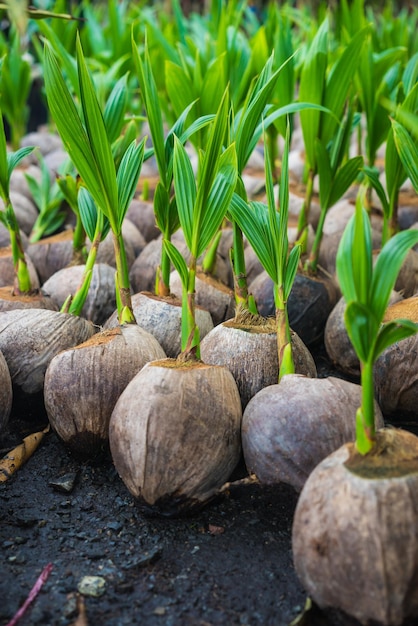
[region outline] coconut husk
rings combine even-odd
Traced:
[[[165,357],[164,351],[154,337],[135,324],[130,324],[99,332],[78,346],[62,351],[52,359],[45,374],[44,393],[45,408],[52,427],[58,435],[76,455],[85,458],[95,457],[107,448],[110,416],[117,400],[131,379],[147,362]]]
[[[110,424],[110,448],[117,471],[129,490],[143,506],[164,515],[176,515],[190,511],[201,506],[211,499],[228,479],[240,457],[240,431],[242,411],[238,390],[230,372],[225,368],[188,360],[181,362],[168,359],[147,364],[132,380],[121,395],[113,411]]]
[[[12,408],[12,401],[13,397],[11,377],[4,355],[0,351],[0,438],[5,431],[5,430],[8,423]]]
[[[396,429],[385,429],[376,435],[377,445],[373,453],[360,458],[352,444],[346,444],[322,461],[310,475],[299,498],[294,517],[292,543],[295,569],[305,589],[316,604],[322,608],[331,607],[338,609],[355,618],[363,625],[374,623],[384,626],[400,626],[406,618],[418,617],[418,438],[408,432]]]
[[[333,377],[318,379],[292,374],[283,377],[280,383],[266,387],[257,393],[248,404],[244,412],[242,427],[242,440],[244,457],[249,473],[255,473],[261,482],[267,484],[276,484],[282,482],[289,484],[297,491],[301,490],[310,473],[319,462],[344,443],[355,440],[355,418],[356,412],[361,403],[361,387],[357,384]],[[376,402],[375,409],[377,427],[383,426],[382,414]]]

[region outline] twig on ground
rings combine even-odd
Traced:
[[[46,581],[53,567],[52,563],[48,563],[44,568],[41,573],[30,592],[27,598],[21,607],[17,612],[13,618],[9,622],[6,626],[15,626],[19,620],[23,617],[31,603],[33,602],[39,593],[42,587]]]

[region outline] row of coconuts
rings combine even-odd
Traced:
[[[359,363],[344,328],[344,307],[335,274],[335,255],[341,233],[355,208],[349,195],[329,211],[325,222],[320,271],[315,277],[297,274],[288,305],[296,373],[284,377],[278,385],[278,359],[272,283],[248,245],[245,250],[249,285],[258,306],[259,316],[235,314],[234,284],[228,258],[233,234],[226,226],[218,248],[215,274],[199,273],[196,287],[197,321],[201,339],[201,361],[180,360],[181,312],[181,282],[173,271],[169,298],[154,295],[155,277],[161,254],[161,241],[155,225],[152,203],[134,199],[128,211],[124,229],[136,324],[119,325],[116,312],[113,247],[111,239],[101,242],[89,292],[81,317],[59,312],[66,298],[77,289],[84,269],[72,257],[71,220],[63,231],[34,244],[26,243],[26,255],[38,292],[31,296],[12,295],[13,267],[6,232],[0,232],[0,437],[6,432],[13,406],[30,413],[34,406],[44,406],[52,428],[74,454],[85,459],[96,459],[110,448],[114,464],[124,483],[142,506],[169,516],[197,509],[216,495],[243,457],[249,473],[254,473],[262,484],[286,483],[301,491],[315,466],[355,437],[355,413],[361,402]],[[416,335],[385,350],[375,366],[376,426],[384,426],[384,416],[394,425],[399,416],[412,420],[418,416],[418,340]],[[318,604],[337,606],[365,623],[371,618],[382,624],[400,625],[404,617],[418,613],[417,593],[410,588],[407,602],[402,595],[405,577],[394,556],[389,567],[384,550],[377,546],[365,567],[379,573],[382,591],[371,598],[367,589],[363,590],[368,602],[360,603],[351,593],[346,600],[318,596]],[[410,250],[398,279],[387,316],[418,319],[418,251]],[[17,170],[12,178],[12,198],[24,240],[37,217],[22,171]],[[57,137],[39,133],[24,140],[41,146],[46,163],[55,172],[64,154]],[[322,340],[340,376],[319,378],[311,350]],[[413,555],[405,554],[406,573],[418,572],[418,527],[410,519],[394,526],[412,535]],[[344,571],[347,589],[353,589],[353,581],[363,583],[361,568],[353,556],[350,571]],[[418,219],[414,206],[399,210],[399,220],[408,228]],[[304,199],[291,192],[290,212],[296,217]],[[322,557],[335,548],[325,542],[312,547],[314,555]],[[249,194],[260,191],[259,178],[245,178]],[[320,559],[315,565],[324,579],[334,576]],[[379,215],[372,222],[374,236],[379,240]],[[387,601],[389,585],[395,585],[398,596]],[[361,531],[374,538],[374,522]],[[310,581],[302,580],[313,596],[316,582]],[[255,152],[251,165],[264,171]],[[346,517],[362,527],[349,508]],[[392,516],[385,527],[387,534],[393,533]],[[29,160],[28,169],[36,176],[36,163]],[[297,149],[291,156],[290,164],[299,162]],[[179,250],[183,243],[179,232],[174,236]],[[346,544],[340,550],[356,552],[356,547]],[[155,174],[144,164],[143,176]],[[359,609],[350,611],[350,601]],[[411,492],[410,503],[418,504]]]

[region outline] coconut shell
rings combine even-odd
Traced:
[[[182,314],[181,301],[174,297],[160,298],[148,292],[141,292],[132,296],[132,306],[135,318],[139,326],[153,335],[158,341],[164,350],[167,356],[171,358],[175,358],[181,353],[181,320]],[[196,307],[195,313],[197,326],[198,325],[201,340],[213,329],[213,322],[210,313],[200,307]],[[112,328],[118,325],[118,318],[117,311],[114,311],[103,327],[108,328]]]
[[[139,230],[147,242],[157,238],[161,233],[161,232],[156,225],[154,207],[152,201],[146,201],[135,199],[130,202],[126,215],[126,216]]]
[[[41,284],[50,278],[53,274],[67,266],[73,261],[73,234],[72,230],[68,229],[56,235],[44,238],[37,242],[29,245],[27,252],[36,268]]]
[[[3,353],[8,365],[14,387],[26,394],[34,394],[42,391],[44,382],[45,371],[50,361],[59,351],[76,345],[86,340],[95,333],[95,327],[89,322],[82,318],[53,311],[38,309],[21,309],[0,313],[0,349]]]
[[[230,370],[237,384],[240,394],[243,410],[247,405],[250,399],[262,388],[277,383],[279,370],[278,359],[277,338],[274,319],[265,319],[264,323],[252,324],[240,324],[233,320],[228,321],[215,327],[201,342],[201,357],[204,362],[213,365],[224,365]],[[316,377],[316,368],[312,355],[297,335],[292,332],[292,346],[295,365],[297,373]]]
[[[15,271],[11,248],[7,247],[8,248],[0,248],[0,287],[7,287],[15,284]],[[25,258],[27,265],[32,287],[33,290],[40,288],[40,284],[36,269],[32,261],[27,253],[25,253]]]
[[[157,268],[161,261],[161,250],[162,246],[161,237],[160,238],[149,241],[142,251],[135,260],[130,268],[129,277],[132,288],[135,293],[142,291],[155,292],[155,285]]]
[[[110,448],[117,471],[131,493],[145,506],[165,515],[175,515],[200,507],[215,495],[220,487],[230,476],[240,457],[240,429],[242,412],[238,390],[232,375],[226,368],[190,362],[181,363],[171,360],[148,363],[132,380],[121,395],[113,411],[110,424]]]
[[[347,333],[344,317],[346,306],[343,296],[337,303],[331,312],[326,323],[324,335],[324,342],[327,353],[332,362],[336,368],[348,376],[356,378],[360,377],[360,363]],[[392,291],[390,299],[391,304],[402,300],[402,296],[397,291]]]
[[[7,426],[12,408],[12,403],[13,397],[11,377],[6,360],[2,352],[0,350],[0,439],[3,434]]]
[[[355,418],[356,412],[361,403],[361,386],[335,377],[318,379],[292,374],[283,377],[280,383],[266,387],[260,391],[251,399],[244,412],[242,427],[242,443],[245,462],[250,473],[255,473],[261,482],[267,484],[288,483],[300,492],[310,473],[320,461],[343,444],[355,440]],[[379,427],[384,425],[380,408],[375,404],[376,422]]]
[[[135,324],[129,324],[100,332],[78,346],[62,351],[52,359],[45,374],[44,393],[45,408],[52,427],[63,441],[79,456],[87,458],[95,456],[107,447],[110,416],[117,400],[131,379],[147,362],[166,357],[164,351],[153,336]]]
[[[116,306],[115,277],[115,269],[104,263],[94,263],[91,282],[85,303],[82,309],[81,315],[88,320],[99,325],[104,323],[112,313]],[[43,293],[48,294],[60,309],[70,294],[74,295],[79,287],[82,281],[85,265],[75,265],[61,269],[49,278],[44,284],[42,288]]]
[[[59,310],[56,304],[49,296],[43,294],[39,291],[29,295],[25,294],[14,294],[12,285],[8,287],[0,287],[0,312],[10,311],[10,310],[31,308],[46,309],[55,311]]]
[[[397,415],[414,419],[418,418],[418,334],[395,343],[384,350],[375,363],[374,368],[374,374],[375,394],[384,414],[392,419],[397,419]]]
[[[299,498],[294,517],[292,543],[295,569],[310,598],[321,608],[331,607],[343,611],[365,625],[373,623],[382,626],[400,626],[405,619],[418,617],[418,438],[404,430],[386,429],[378,433],[379,454],[362,456],[359,463],[352,444],[346,444],[322,461],[310,475]]]

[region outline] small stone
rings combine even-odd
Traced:
[[[63,493],[71,493],[73,490],[78,476],[78,472],[69,472],[65,474],[56,478],[52,479],[49,483],[56,491]]]
[[[166,608],[162,606],[161,606],[154,608],[153,614],[159,616],[164,616],[166,613]]]
[[[78,584],[77,588],[80,593],[85,596],[95,597],[99,597],[103,595],[105,591],[106,582],[104,578],[97,576],[84,576]]]

